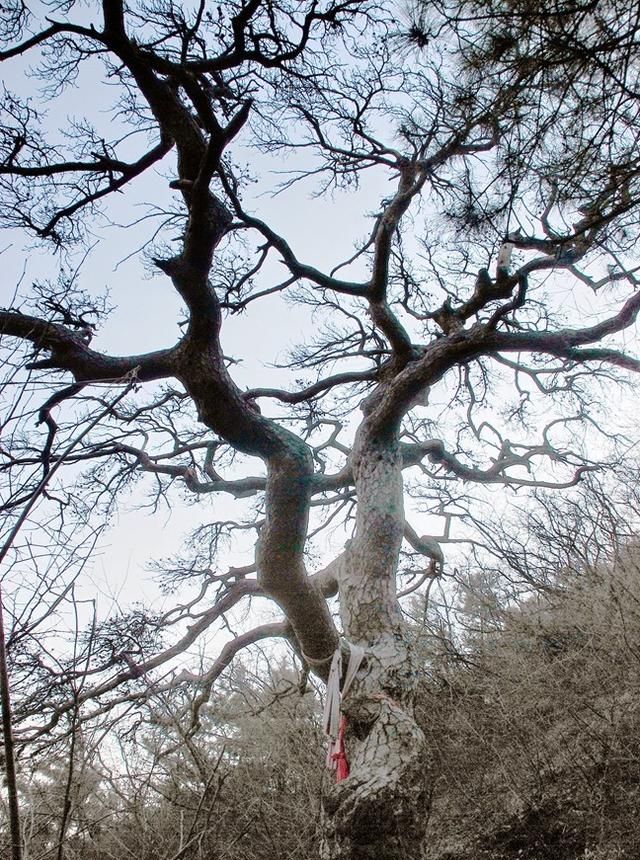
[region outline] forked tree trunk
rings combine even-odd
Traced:
[[[396,438],[377,438],[364,422],[357,436],[352,462],[359,501],[355,536],[348,546],[339,573],[341,611],[345,637],[366,649],[366,659],[342,705],[348,720],[346,744],[351,770],[349,778],[329,788],[323,802],[322,860],[416,860],[422,856],[427,815],[426,800],[426,748],[424,735],[414,719],[413,706],[417,675],[396,595],[396,575],[404,524],[401,465]]]

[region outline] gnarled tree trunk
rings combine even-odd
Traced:
[[[322,860],[358,860],[402,858],[409,860],[422,856],[426,815],[426,752],[424,735],[414,719],[413,706],[417,674],[396,595],[395,581],[404,522],[401,465],[396,435],[377,434],[367,421],[361,426],[351,459],[358,496],[356,532],[345,553],[338,575],[342,618],[346,638],[366,648],[366,659],[342,704],[348,720],[346,743],[351,770],[348,778],[330,787],[323,803]]]

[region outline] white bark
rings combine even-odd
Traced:
[[[343,625],[346,638],[366,648],[366,660],[342,706],[348,720],[346,743],[351,772],[345,781],[329,787],[324,803],[324,827],[321,860],[391,860],[395,858],[416,859],[421,857],[425,824],[426,752],[424,736],[413,717],[413,702],[417,675],[396,594],[396,574],[404,523],[401,461],[396,438],[374,434],[366,421],[358,432],[352,463],[358,496],[358,507],[355,536],[349,544],[338,573]]]

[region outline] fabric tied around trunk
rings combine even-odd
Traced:
[[[343,672],[342,649],[340,643],[333,655],[327,685],[326,698],[323,717],[323,729],[328,738],[328,747],[326,761],[327,767],[336,772],[336,782],[340,782],[349,775],[349,764],[347,759],[344,741],[347,719],[341,712],[342,699],[348,692],[364,658],[365,652],[363,648],[348,642],[349,656],[342,689],[340,684]]]

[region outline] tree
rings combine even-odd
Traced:
[[[118,493],[146,472],[156,480],[153,504],[174,496],[176,483],[202,498],[221,493],[258,500],[248,519],[203,520],[187,554],[165,564],[166,580],[195,587],[197,593],[160,617],[138,611],[92,633],[81,659],[41,670],[61,694],[42,698],[22,741],[44,737],[71,708],[89,708],[83,719],[150,695],[150,687],[191,685],[193,726],[215,680],[240,650],[268,638],[285,638],[312,672],[326,681],[335,650],[363,646],[366,658],[344,703],[351,774],[324,799],[323,858],[419,857],[424,833],[428,750],[412,711],[419,672],[398,596],[431,580],[443,569],[445,543],[472,539],[475,493],[467,485],[572,488],[585,473],[616,457],[622,424],[614,422],[602,398],[640,363],[623,345],[640,307],[633,262],[639,186],[636,30],[632,3],[576,3],[548,16],[496,1],[487,17],[473,4],[432,4],[399,24],[394,4],[361,0],[291,3],[286,0],[226,0],[218,5],[104,1],[98,10],[72,3],[29,10],[22,2],[9,3],[3,23],[3,63],[31,63],[32,93],[4,92],[0,168],[4,226],[27,233],[62,256],[59,275],[0,313],[3,341],[26,344],[14,354],[15,378],[54,385],[36,414],[46,431],[40,442],[21,430],[32,418],[29,405],[8,415],[12,450],[4,451],[8,518],[18,513],[26,490],[58,460],[66,436],[106,402],[100,390],[138,386],[68,459],[68,480],[93,463],[81,482],[85,507],[106,511]],[[147,200],[145,251],[149,267],[172,284],[186,314],[177,343],[151,352],[135,351],[140,327],[131,326],[132,354],[116,356],[99,347],[100,295],[80,288],[93,237],[117,222],[121,194],[134,196],[141,187]],[[299,182],[315,179],[320,196],[389,186],[349,259],[323,264],[303,261],[252,189],[273,190],[272,174],[285,157],[292,170],[279,189],[295,202]],[[289,385],[241,390],[236,362],[221,346],[230,318],[284,298],[309,312],[315,331],[289,358]],[[275,603],[282,617],[237,634],[199,674],[185,671],[161,682],[153,675],[236,609],[257,596]],[[216,555],[227,539],[243,539],[256,531],[255,560],[218,574]],[[72,86],[85,95],[81,113],[60,130],[35,99],[63,101]],[[345,545],[328,565],[312,573],[313,540],[343,522]],[[408,520],[422,508],[445,520],[442,538],[420,534]],[[87,681],[72,702],[62,693],[79,672]],[[62,517],[77,499],[51,496]],[[106,92],[114,101],[110,115],[96,107]],[[258,458],[265,470],[246,475],[248,458]],[[328,258],[319,224],[313,241]],[[588,460],[583,443],[595,443],[598,457]],[[182,631],[169,645],[159,641],[172,630]],[[248,146],[261,154],[244,166]],[[593,50],[593,32],[609,36]]]
[[[626,773],[638,760],[635,695],[638,679],[638,600],[637,535],[629,535],[629,518],[637,523],[636,472],[626,463],[628,486],[617,487],[623,497],[615,499],[609,485],[609,498],[597,505],[593,479],[581,483],[577,501],[544,491],[528,512],[537,521],[544,515],[548,531],[538,536],[530,528],[527,566],[546,568],[552,555],[572,560],[539,573],[539,587],[519,599],[512,570],[502,570],[502,593],[497,594],[494,570],[488,582],[462,571],[457,596],[451,588],[446,595],[461,623],[445,632],[435,604],[429,608],[429,636],[422,636],[422,647],[428,649],[429,674],[418,695],[417,714],[434,752],[433,777],[439,784],[431,810],[427,857],[512,858],[634,857],[638,853],[635,821],[636,789]]]

